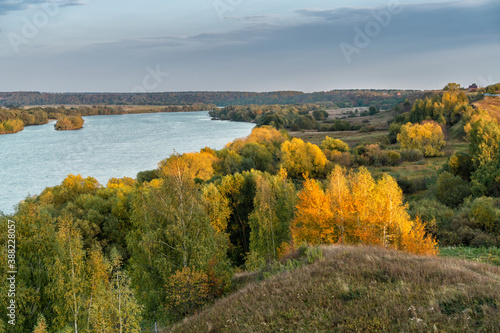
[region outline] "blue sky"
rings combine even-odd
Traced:
[[[427,0],[397,1],[267,0],[195,0],[185,1],[161,0],[0,0],[0,91],[30,90],[52,92],[68,92],[196,91],[242,90],[248,91],[297,90],[310,92],[336,89],[367,88],[440,89],[448,82],[488,84],[500,81],[500,2],[496,0],[433,1]]]

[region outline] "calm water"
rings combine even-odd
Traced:
[[[175,152],[181,153],[198,151],[205,146],[220,150],[226,144],[236,138],[246,136],[250,133],[254,125],[247,123],[220,121],[211,121],[207,112],[190,112],[188,113],[164,113],[84,117],[85,121],[84,128],[76,131],[54,131],[54,123],[44,125],[27,127],[21,132],[14,134],[0,135],[0,212],[12,213],[16,204],[28,195],[39,194],[45,187],[58,185],[70,173],[94,177],[102,184],[106,184],[109,178],[126,176],[134,178],[139,171],[155,169],[159,162]]]

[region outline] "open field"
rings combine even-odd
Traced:
[[[349,108],[330,109],[325,111],[329,113],[329,119],[337,119],[348,116],[350,114],[349,113],[358,111],[360,113],[364,111],[368,111],[370,109],[367,107],[351,107]]]
[[[498,97],[485,97],[484,99],[473,103],[474,106],[482,108],[489,112],[496,120],[500,122],[500,98]]]
[[[460,247],[441,247],[439,255],[443,257],[450,257],[459,258],[467,260],[495,265],[500,267],[500,248],[482,248]]]
[[[327,246],[323,248],[323,258],[313,264],[289,271],[259,282],[251,283],[196,315],[188,318],[184,322],[162,332],[368,332],[494,332],[500,330],[500,268],[493,266],[450,258],[424,257],[371,247]]]
[[[387,131],[378,131],[366,133],[361,133],[358,131],[341,131],[329,132],[307,131],[299,131],[297,132],[288,132],[292,137],[296,137],[301,139],[305,141],[320,145],[326,136],[338,139],[340,139],[348,144],[351,148],[364,141],[369,141],[373,140],[378,137],[389,134]]]

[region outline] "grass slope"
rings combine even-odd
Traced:
[[[183,323],[161,332],[345,332],[500,332],[500,268],[484,264],[449,258],[422,257],[371,247],[332,246],[323,248],[323,259],[313,264],[275,276],[267,280],[250,284],[195,316],[186,319]]]
[[[488,112],[489,112],[491,116],[500,122],[500,98],[496,97],[485,97],[484,99],[473,103],[474,106],[482,108]]]

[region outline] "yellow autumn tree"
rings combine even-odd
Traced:
[[[341,243],[350,242],[351,240],[349,236],[353,234],[352,216],[353,214],[353,202],[348,180],[347,177],[346,170],[337,164],[328,178],[328,185],[327,194],[330,200],[331,210],[333,213],[334,222],[337,227],[339,236],[339,242]]]
[[[426,157],[440,156],[444,155],[443,148],[446,144],[441,126],[434,122],[430,121],[425,121],[420,124],[416,124],[408,123],[402,126],[400,132],[397,137],[397,139],[403,149],[420,149]]]
[[[428,236],[425,231],[425,225],[420,219],[412,220],[407,212],[408,207],[404,202],[403,194],[396,181],[390,175],[384,175],[376,181],[367,169],[362,167],[358,172],[348,174],[344,168],[336,166],[328,178],[327,192],[323,192],[317,181],[306,178],[303,191],[299,192],[296,216],[291,227],[294,243],[306,242],[312,244],[329,244],[336,243],[377,245],[415,253],[433,255],[437,253],[437,245],[434,239]]]
[[[215,230],[219,233],[225,233],[227,228],[229,218],[231,214],[231,210],[229,204],[229,199],[220,192],[216,185],[212,183],[207,185],[203,188],[203,195],[204,199],[205,209],[209,217],[210,223]]]
[[[325,175],[327,163],[328,162],[326,157],[322,150],[316,145],[310,143],[294,137],[291,141],[286,141],[281,145],[282,157],[282,168],[283,166],[292,178],[299,178],[302,174],[307,173],[313,177],[321,177]]]
[[[373,191],[375,187],[375,182],[370,172],[365,167],[361,167],[358,172],[349,174],[349,182],[351,191],[353,211],[352,212],[353,220],[351,229],[354,233],[349,237],[353,243],[372,244],[376,238],[373,233],[374,225],[374,221],[373,216],[377,213],[374,205],[373,204]]]
[[[278,147],[287,140],[287,136],[275,128],[270,126],[260,126],[253,129],[250,135],[244,138],[237,139],[227,145],[226,148],[238,151],[246,144],[251,143],[256,143],[265,145],[269,149],[271,145]]]
[[[408,234],[411,230],[413,224],[407,211],[408,207],[404,202],[404,198],[402,190],[398,186],[396,181],[391,176],[384,174],[377,182],[373,194],[373,204],[376,212],[373,216],[374,224],[376,227],[376,238],[375,242],[387,247],[398,247],[398,237],[402,234]]]
[[[296,215],[294,219],[291,223],[291,233],[294,244],[299,244],[303,242],[316,245],[321,244],[330,244],[336,242],[338,238],[333,223],[333,214],[331,210],[331,206],[330,199],[321,188],[318,182],[305,176],[303,188],[298,195],[298,203],[296,206]]]
[[[165,174],[171,173],[172,171],[177,169],[181,166],[185,175],[193,179],[198,178],[204,180],[211,178],[215,173],[213,165],[218,159],[213,152],[208,149],[205,149],[197,153],[174,154],[170,157],[160,163],[160,170]]]

